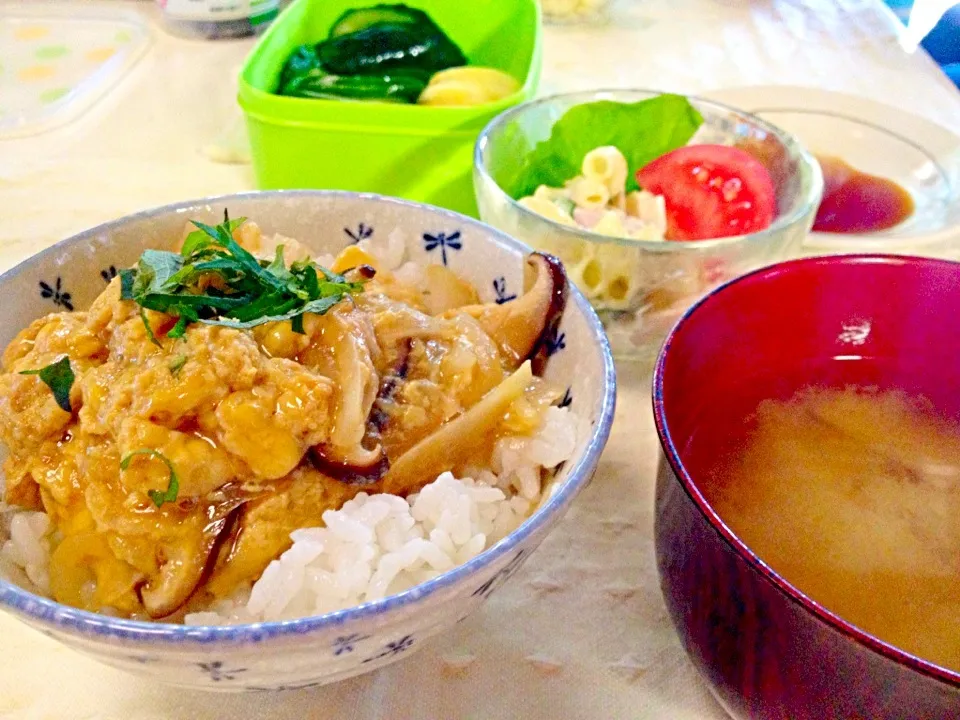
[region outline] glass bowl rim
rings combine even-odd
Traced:
[[[798,223],[809,213],[812,219],[822,197],[823,179],[819,165],[811,154],[795,136],[762,119],[749,112],[700,96],[641,88],[610,88],[606,89],[556,93],[519,104],[495,116],[482,130],[474,147],[474,170],[485,184],[493,186],[501,199],[505,199],[512,209],[523,217],[531,217],[564,236],[579,240],[632,247],[654,252],[696,252],[745,244],[757,244]],[[641,240],[603,235],[584,228],[572,228],[540,215],[526,208],[505,192],[490,174],[483,161],[483,153],[493,132],[506,123],[531,109],[564,99],[577,100],[576,105],[594,100],[615,99],[617,95],[629,95],[654,97],[666,94],[679,94],[698,106],[737,115],[772,135],[809,170],[810,184],[790,214],[777,216],[770,226],[761,231],[721,238],[680,242]]]

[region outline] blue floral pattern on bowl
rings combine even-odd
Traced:
[[[499,276],[492,281],[492,285],[494,290],[495,296],[494,300],[498,304],[504,304],[517,298],[517,293],[510,293],[507,288],[507,284],[506,280],[503,276]]]
[[[485,599],[491,595],[495,590],[514,574],[521,564],[526,554],[526,550],[521,550],[509,561],[510,562],[475,590],[472,595],[478,597]]]
[[[412,635],[406,635],[398,640],[389,642],[384,647],[381,652],[376,655],[363,660],[363,663],[367,663],[374,662],[383,658],[395,656],[406,651],[412,647],[414,643],[414,639]]]
[[[354,633],[346,636],[338,636],[333,643],[334,656],[338,656],[345,653],[353,652],[356,644],[370,637],[367,635],[362,635],[358,633]]]
[[[247,672],[247,668],[237,668],[229,669],[224,661],[217,660],[215,661],[197,663],[198,668],[209,676],[211,682],[218,683],[224,681],[231,681],[235,680],[243,673]]]
[[[41,298],[52,300],[53,304],[65,310],[70,311],[74,310],[71,293],[67,292],[63,286],[61,277],[57,276],[55,282],[49,283],[43,280],[39,281],[40,294]]]
[[[559,323],[550,328],[545,343],[547,355],[549,358],[566,348],[566,334],[560,330]]]
[[[374,231],[372,227],[362,222],[358,222],[355,230],[348,227],[344,227],[344,232],[354,244],[372,237]]]
[[[462,249],[461,232],[458,230],[450,233],[440,232],[431,234],[427,232],[423,234],[424,247],[426,251],[431,252],[439,248],[441,255],[442,264],[448,267],[448,259],[447,250],[458,251]]]
[[[559,403],[576,414],[582,428],[575,455],[554,478],[554,489],[521,527],[470,561],[410,590],[363,606],[293,621],[217,627],[150,624],[101,616],[62,606],[0,580],[0,606],[47,634],[116,667],[151,676],[160,682],[188,687],[236,691],[272,690],[311,687],[363,673],[412,654],[429,638],[471,614],[519,569],[593,474],[612,422],[615,387],[613,363],[599,320],[579,293],[572,289],[564,316],[548,337],[546,379],[567,391]],[[409,261],[447,265],[477,287],[482,302],[510,303],[523,290],[525,246],[486,225],[448,211],[372,195],[319,191],[281,191],[241,194],[188,202],[144,212],[81,233],[31,258],[0,277],[0,344],[5,346],[22,327],[49,312],[88,307],[120,268],[130,266],[158,238],[179,237],[188,218],[216,222],[226,206],[233,217],[250,216],[265,230],[297,239],[316,253],[335,253],[353,242],[403,238]]]

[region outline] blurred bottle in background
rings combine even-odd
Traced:
[[[276,17],[279,11],[280,0],[157,0],[162,10],[165,28],[172,34],[183,37],[198,39],[213,39],[236,38],[260,34]]]

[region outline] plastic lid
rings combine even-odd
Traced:
[[[71,121],[90,107],[124,77],[150,44],[150,31],[137,12],[105,7],[86,7],[73,3],[15,4],[0,2],[0,139],[38,134]]]

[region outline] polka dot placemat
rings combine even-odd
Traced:
[[[149,42],[149,29],[137,13],[102,7],[83,7],[76,4],[45,4],[41,7],[0,3],[0,138],[37,134],[68,122],[87,109],[118,83],[145,50]]]

